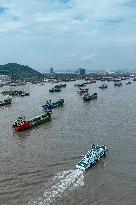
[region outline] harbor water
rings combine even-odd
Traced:
[[[136,205],[136,159],[135,155],[136,145],[136,82],[132,81],[132,85],[126,85],[124,81],[122,87],[114,87],[113,82],[107,82],[109,88],[102,90],[98,87],[103,83],[99,81],[93,84],[85,85],[89,90],[90,94],[96,92],[98,97],[97,100],[93,100],[89,102],[83,102],[82,96],[77,93],[78,88],[73,85],[78,82],[68,82],[66,88],[62,88],[62,91],[58,93],[49,93],[49,89],[55,85],[47,82],[42,86],[38,84],[28,84],[23,87],[24,90],[30,91],[30,96],[13,98],[11,106],[0,107],[0,205],[94,205]],[[63,97],[65,101],[64,106],[53,110],[51,121],[24,132],[16,132],[12,129],[12,125],[19,115],[25,116],[29,119],[42,113],[42,105],[49,99],[54,101],[59,99]],[[96,166],[86,172],[78,171],[75,167],[84,154],[88,151],[93,143],[99,145],[104,144],[108,147],[107,157],[98,162]],[[6,89],[9,87],[2,87],[0,92]],[[2,93],[0,99],[3,99]]]

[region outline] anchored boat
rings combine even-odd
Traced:
[[[45,105],[42,106],[44,110],[51,110],[58,107],[63,106],[64,102],[64,99],[59,99],[58,101],[51,103],[51,100],[47,101]]]
[[[73,86],[78,87],[83,87],[87,84],[81,83],[83,84],[76,84]]]
[[[84,157],[76,166],[76,168],[82,170],[82,171],[86,171],[87,169],[92,167],[92,166],[96,164],[96,162],[104,156],[106,156],[106,150],[107,150],[105,145],[98,146],[97,144],[97,146],[93,145],[92,147],[87,153]]]
[[[97,93],[93,93],[92,95],[86,94],[83,96],[83,100],[85,101],[89,101],[95,99],[97,99]]]
[[[115,83],[114,81],[114,86],[122,86],[122,82],[120,81],[118,82],[117,80]]]
[[[129,81],[127,81],[126,84],[127,85],[131,84],[131,82]]]
[[[66,87],[66,84],[57,84],[59,85],[55,85],[54,88],[59,88],[59,89],[63,87]]]
[[[9,97],[3,101],[0,101],[0,106],[10,105],[12,101],[12,98]]]
[[[34,127],[41,124],[46,122],[50,120],[51,118],[51,112],[47,111],[45,113],[35,117],[29,120],[25,120],[27,119],[24,117],[20,117],[14,122],[13,126],[12,126],[14,130],[18,131],[22,131],[32,127]]]
[[[103,84],[98,88],[103,89],[104,89],[108,87],[108,85],[104,84]]]
[[[50,88],[49,92],[60,92],[62,90],[60,89],[66,87],[66,84],[57,84],[59,85],[55,85],[51,90]]]
[[[88,93],[89,89],[87,88],[83,89],[85,88],[78,88],[80,89],[76,92],[80,94]]]
[[[50,88],[49,92],[60,92],[62,90],[59,88],[55,88],[55,87],[51,89]]]
[[[31,95],[27,92],[15,90],[13,91],[3,91],[2,93],[3,95],[16,96],[21,96],[24,97],[22,96],[27,96]]]

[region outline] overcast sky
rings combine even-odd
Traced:
[[[53,66],[56,69],[68,69],[82,67],[90,69],[101,69],[132,68],[136,68],[136,0],[0,0],[0,64],[4,64],[10,62],[16,62],[22,64],[28,65],[38,70],[46,70]]]

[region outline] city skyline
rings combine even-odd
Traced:
[[[96,70],[124,68],[125,69],[136,68],[136,61],[135,57],[136,47],[136,31],[135,27],[136,17],[136,2],[133,0],[100,0],[102,1],[94,0],[87,0],[84,2],[80,0],[32,0],[27,1],[23,0],[19,1],[15,0],[10,1],[6,0],[4,1],[0,0],[0,21],[1,25],[0,30],[0,42],[1,46],[0,51],[0,64],[10,63],[14,62],[26,65],[26,64],[35,69],[41,71],[48,70],[52,67],[56,70],[61,69],[65,70],[70,69],[76,69],[80,67]]]

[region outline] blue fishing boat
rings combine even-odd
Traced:
[[[51,100],[48,100],[45,105],[42,106],[44,110],[49,110],[54,109],[58,107],[63,106],[64,102],[64,99],[59,99],[58,101],[51,103]]]

